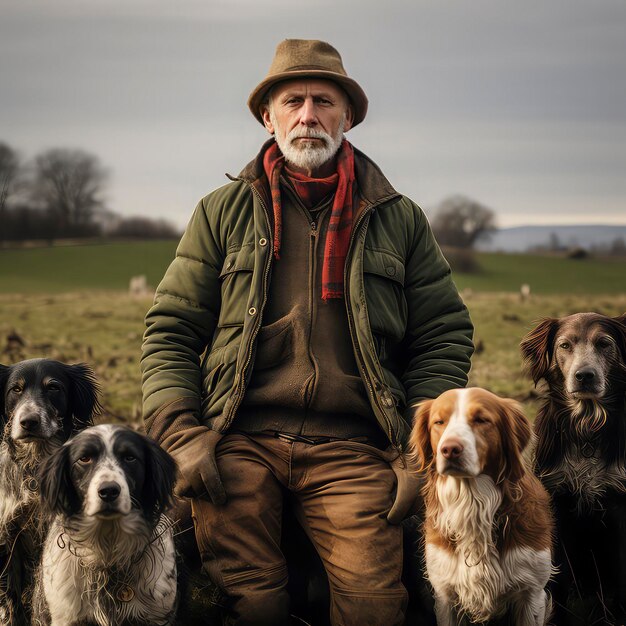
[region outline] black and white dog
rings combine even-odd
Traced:
[[[34,569],[39,561],[42,543],[47,531],[49,517],[40,513],[39,506],[39,489],[36,472],[43,461],[76,431],[91,424],[93,413],[99,409],[98,388],[93,371],[85,364],[69,365],[46,359],[33,359],[8,366],[0,365],[0,427],[3,434],[0,446],[0,623],[18,625],[29,623],[29,608]]]
[[[163,513],[171,505],[176,466],[172,458],[149,438],[126,427],[106,424],[92,427],[79,433],[49,458],[42,468],[41,477],[42,502],[56,514],[44,546],[41,565],[37,578],[34,602],[34,623],[66,626],[89,623],[100,626],[173,624],[177,606],[177,569],[172,524]]]

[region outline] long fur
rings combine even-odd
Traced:
[[[537,441],[535,463],[539,477],[552,494],[563,493],[575,494],[579,512],[592,511],[608,493],[626,494],[626,316],[611,318],[593,314],[584,314],[590,316],[589,321],[599,325],[614,339],[617,348],[607,361],[607,390],[602,398],[576,399],[566,392],[563,375],[555,358],[555,340],[557,332],[562,328],[562,321],[555,318],[544,318],[521,342],[522,353],[536,385],[543,379],[548,386],[534,424]]]
[[[551,574],[550,547],[552,527],[547,495],[538,482],[525,468],[522,453],[530,438],[530,427],[516,404],[480,390],[464,390],[456,393],[474,393],[473,402],[483,402],[496,422],[498,463],[494,464],[491,449],[473,476],[440,474],[437,465],[437,455],[431,435],[431,410],[440,424],[452,393],[439,405],[437,400],[424,403],[417,414],[412,436],[412,446],[427,476],[423,493],[426,505],[426,562],[428,575],[435,592],[438,623],[442,626],[456,624],[460,614],[465,614],[474,623],[502,616],[510,608],[513,625],[543,626],[550,612],[550,602],[543,590]]]
[[[10,366],[0,365],[0,420],[3,432],[0,448],[0,623],[16,625],[28,623],[30,599],[32,594],[33,572],[39,559],[50,519],[39,509],[39,483],[36,475],[40,466],[73,432],[90,424],[94,413],[99,409],[98,388],[93,371],[85,364],[69,365],[45,359],[33,359]],[[40,438],[25,440],[13,438],[16,430],[13,418],[20,408],[20,398],[29,395],[32,389],[35,395],[27,402],[53,425]],[[55,402],[47,402],[39,396],[37,388],[45,376],[54,377],[66,383],[64,396]],[[19,384],[19,395],[14,392]],[[66,408],[61,414],[60,407]]]
[[[81,444],[79,438],[70,441],[51,457],[42,471],[42,500],[56,515],[45,544],[41,567],[38,573],[34,609],[35,624],[58,626],[86,621],[105,626],[129,623],[136,625],[173,625],[177,604],[177,571],[172,524],[163,512],[171,505],[175,468],[173,460],[151,440],[128,429],[106,425],[87,429],[81,435],[100,438],[108,453],[98,457],[97,464],[114,468],[117,482],[126,481],[132,504],[129,512],[110,519],[86,513],[91,483],[98,476],[97,467],[88,484],[82,484],[72,476],[73,447]],[[135,492],[132,477],[115,464],[113,441],[124,437],[140,439],[145,456],[146,471],[142,488]]]
[[[559,573],[552,586],[559,623],[595,623],[604,619],[620,624],[626,617],[626,315],[611,318],[595,313],[581,313],[562,318],[545,318],[522,340],[521,349],[528,369],[536,384],[545,382],[542,401],[535,423],[537,442],[535,465],[537,473],[554,500],[559,539],[556,554]],[[559,336],[587,347],[584,359],[594,364],[605,383],[593,397],[576,397],[568,387],[564,372],[567,356],[559,358]],[[606,347],[600,347],[595,337],[602,337]]]

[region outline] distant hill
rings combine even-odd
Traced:
[[[501,229],[492,235],[489,241],[482,241],[477,244],[477,249],[483,251],[523,252],[538,246],[548,247],[555,236],[560,245],[565,248],[576,247],[590,248],[598,246],[610,246],[615,239],[622,238],[626,241],[626,225],[541,225],[539,226],[523,226]]]

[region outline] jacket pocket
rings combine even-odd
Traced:
[[[245,244],[240,250],[227,254],[219,278],[221,285],[221,304],[218,322],[219,327],[243,325],[246,314],[254,267],[254,244]]]
[[[370,324],[372,332],[380,334],[399,342],[405,334],[407,319],[407,304],[404,292],[405,268],[401,260],[393,254],[382,250],[365,248],[363,258],[364,286]]]
[[[201,407],[203,423],[209,427],[208,420],[218,415],[222,412],[229,391],[232,386],[240,341],[232,341],[227,345],[211,351],[203,365],[202,371]]]
[[[259,333],[257,341],[256,355],[254,367],[255,371],[270,369],[287,363],[294,352],[293,341],[293,321],[289,315],[266,326],[262,327]]]

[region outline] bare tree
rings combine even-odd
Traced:
[[[107,173],[96,157],[81,150],[53,149],[39,155],[35,159],[35,173],[33,185],[33,197],[46,210],[56,217],[61,234],[86,234],[86,230],[93,226],[93,218],[96,212],[104,207],[102,195]]]
[[[440,244],[453,247],[466,248],[472,248],[479,239],[489,237],[496,229],[495,215],[492,210],[469,198],[462,196],[454,196],[442,201],[432,222],[432,228]]]
[[[19,160],[16,152],[6,144],[0,142],[0,224],[5,224],[5,205],[16,189],[19,170]],[[0,247],[4,239],[3,234],[4,229],[0,228]]]

